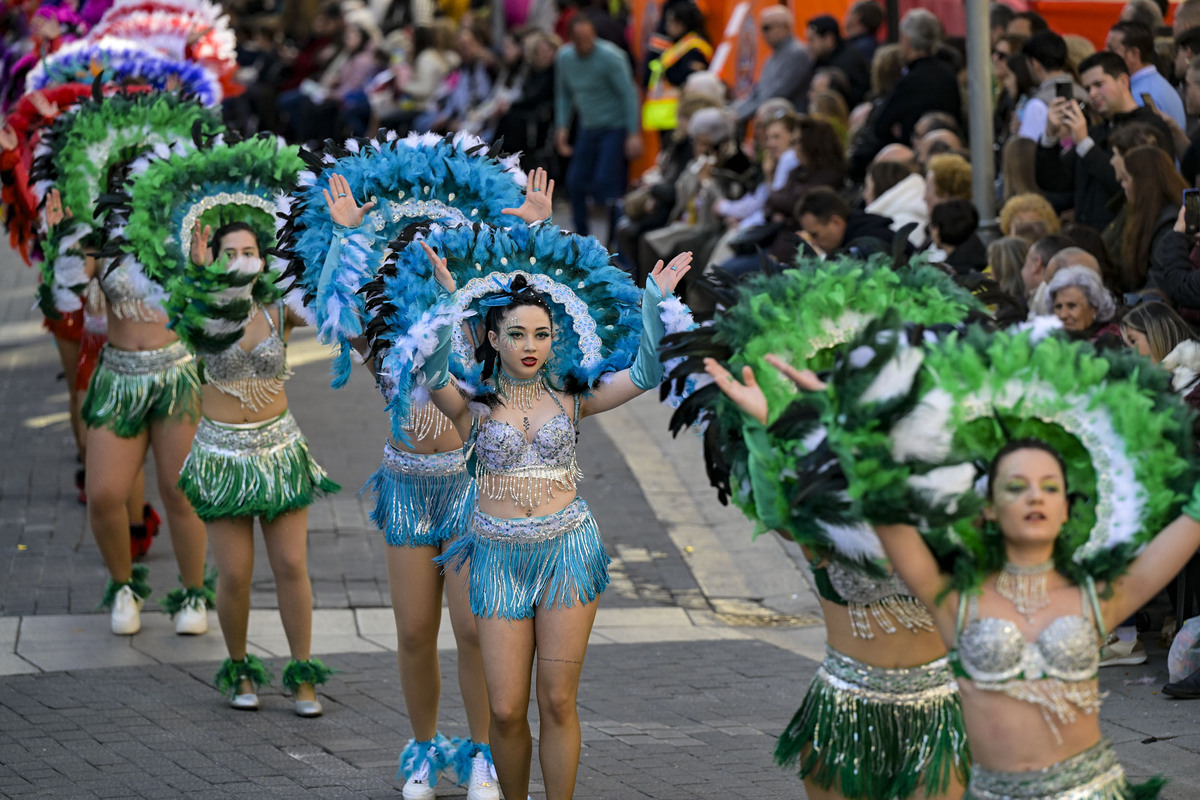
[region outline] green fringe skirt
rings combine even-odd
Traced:
[[[268,421],[245,424],[218,423],[206,417],[201,418],[192,447],[182,468],[178,484],[200,518],[206,522],[217,519],[250,516],[270,521],[285,513],[307,507],[320,494],[336,492],[341,489],[312,458],[306,441],[289,410]]]
[[[1153,779],[1137,786],[1129,785],[1108,740],[1103,740],[1097,745],[1065,760],[1039,770],[1024,772],[1003,772],[991,770],[974,765],[964,800],[1152,800],[1157,797],[1164,782],[1160,779]]]
[[[105,344],[88,387],[81,414],[88,427],[109,429],[122,438],[133,438],[147,430],[153,422],[165,419],[197,418],[200,407],[200,382],[195,359],[183,344],[177,341],[161,349],[150,351],[124,351]]]
[[[468,533],[455,540],[441,555],[434,559],[436,563],[458,569],[470,563],[469,592],[472,613],[477,617],[515,619],[533,618],[537,608],[572,607],[575,601],[591,603],[609,584],[608,566],[610,562],[594,519],[586,503],[577,497],[569,506],[550,515],[530,518],[498,518],[476,510]]]
[[[953,776],[966,783],[969,757],[959,695],[947,660],[942,658],[918,667],[893,669],[874,667],[827,647],[827,657],[815,675],[803,703],[777,743],[776,760],[782,766],[799,766],[800,777],[853,800],[901,800],[921,789],[928,795],[944,794]]]

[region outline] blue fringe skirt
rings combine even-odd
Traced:
[[[375,498],[375,506],[370,515],[373,522],[385,535],[387,545],[408,547],[431,546],[439,547],[467,530],[475,505],[476,495],[475,482],[466,469],[465,458],[460,450],[431,454],[416,454],[398,449],[389,442],[385,444],[383,462],[360,492],[371,491]]]
[[[475,616],[487,618],[524,619],[534,617],[536,608],[572,607],[577,599],[585,604],[593,601],[609,584],[608,566],[610,562],[594,519],[584,500],[576,498],[569,506],[548,516],[528,518],[498,518],[475,510],[468,534],[455,541],[436,561],[457,569],[470,562],[470,608]]]

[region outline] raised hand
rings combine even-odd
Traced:
[[[738,382],[730,372],[713,358],[704,358],[705,370],[714,380],[719,389],[733,401],[742,411],[762,424],[767,424],[769,410],[766,396],[757,383],[753,370],[749,365],[742,368],[743,382]]]
[[[30,96],[30,101],[36,111],[42,116],[48,118],[54,118],[58,116],[59,112],[59,108],[57,104],[49,101],[45,94],[40,91],[35,91]]]
[[[554,181],[549,179],[545,169],[538,167],[529,177],[526,187],[525,203],[519,208],[507,208],[501,209],[501,213],[515,216],[530,224],[551,218],[552,210],[552,199],[554,187]]]
[[[48,231],[52,229],[62,222],[64,219],[72,216],[71,211],[63,206],[59,189],[53,188],[47,192],[44,211],[45,223]]]
[[[456,284],[447,266],[447,261],[436,253],[424,240],[419,242],[424,250],[434,270],[434,277],[443,288],[452,293],[456,290]]]
[[[322,191],[328,206],[331,219],[337,224],[345,227],[352,228],[358,227],[362,222],[366,214],[376,205],[375,201],[370,201],[359,206],[352,195],[348,181],[342,176],[335,173],[330,175],[329,188]]]
[[[778,356],[773,354],[768,354],[764,359],[799,388],[803,391],[814,392],[826,389],[826,383],[820,380],[812,370],[798,370]]]
[[[18,145],[18,137],[12,125],[6,124],[0,131],[0,149],[7,151],[15,150]]]
[[[201,222],[198,218],[194,225],[190,251],[190,259],[196,265],[202,267],[208,266],[213,261],[211,249],[208,244],[213,232],[210,225],[201,226]]]
[[[677,255],[666,266],[661,259],[656,264],[650,276],[658,286],[663,297],[670,297],[678,284],[691,268],[693,255],[692,251],[686,251]]]

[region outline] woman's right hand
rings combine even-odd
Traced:
[[[44,215],[47,230],[52,230],[66,218],[72,216],[71,212],[62,205],[61,195],[58,189],[54,188],[48,191],[45,202]]]
[[[328,189],[322,190],[329,209],[330,217],[336,224],[349,228],[356,228],[361,224],[365,216],[376,204],[373,200],[359,206],[353,197],[348,181],[342,176],[335,173],[330,176]]]
[[[744,383],[739,383],[730,372],[720,365],[714,358],[704,358],[705,371],[712,377],[721,391],[729,397],[745,413],[765,425],[769,417],[769,410],[767,398],[758,384],[752,368],[748,366],[743,367],[742,374]],[[807,392],[823,391],[827,385],[810,370],[798,370],[778,356],[772,354],[765,357],[766,361],[791,381],[801,390]]]
[[[436,253],[423,239],[419,243],[424,250],[433,268],[435,278],[438,282],[447,292],[452,293],[456,290],[456,284],[447,266],[447,261]]]
[[[212,252],[208,242],[212,236],[212,230],[211,225],[201,225],[201,221],[197,219],[194,224],[189,256],[193,264],[204,268],[213,262]]]

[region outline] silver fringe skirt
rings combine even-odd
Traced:
[[[439,547],[466,531],[475,507],[476,495],[475,483],[467,471],[462,450],[431,454],[417,454],[399,449],[386,442],[382,465],[368,480],[360,493],[370,490],[375,498],[375,505],[370,515],[373,522],[384,533],[387,545],[408,547],[429,546]]]
[[[523,619],[534,617],[536,608],[572,607],[577,599],[588,604],[607,588],[609,559],[590,509],[582,499],[577,498],[565,508],[548,516],[527,518],[498,518],[476,510],[472,518],[469,533],[456,540],[434,561],[457,569],[470,563],[470,599],[474,616],[489,618]]]
[[[193,444],[181,471],[178,485],[203,521],[241,517],[258,517],[270,521],[285,513],[307,507],[319,495],[340,490],[311,456],[307,442],[289,410],[274,419],[249,424],[232,424],[216,422],[206,417],[201,419]]]
[[[147,430],[152,422],[169,418],[198,417],[200,405],[200,381],[194,357],[182,343],[177,341],[161,349],[149,351],[124,351],[105,345],[91,379],[82,409],[82,417],[88,427],[109,429],[122,438],[132,438]]]
[[[1076,755],[1043,769],[1023,772],[1004,772],[987,769],[978,765],[974,765],[964,800],[1145,800],[1156,797],[1163,782],[1158,778],[1136,786],[1129,784],[1109,742],[1104,739],[1096,745]]]

